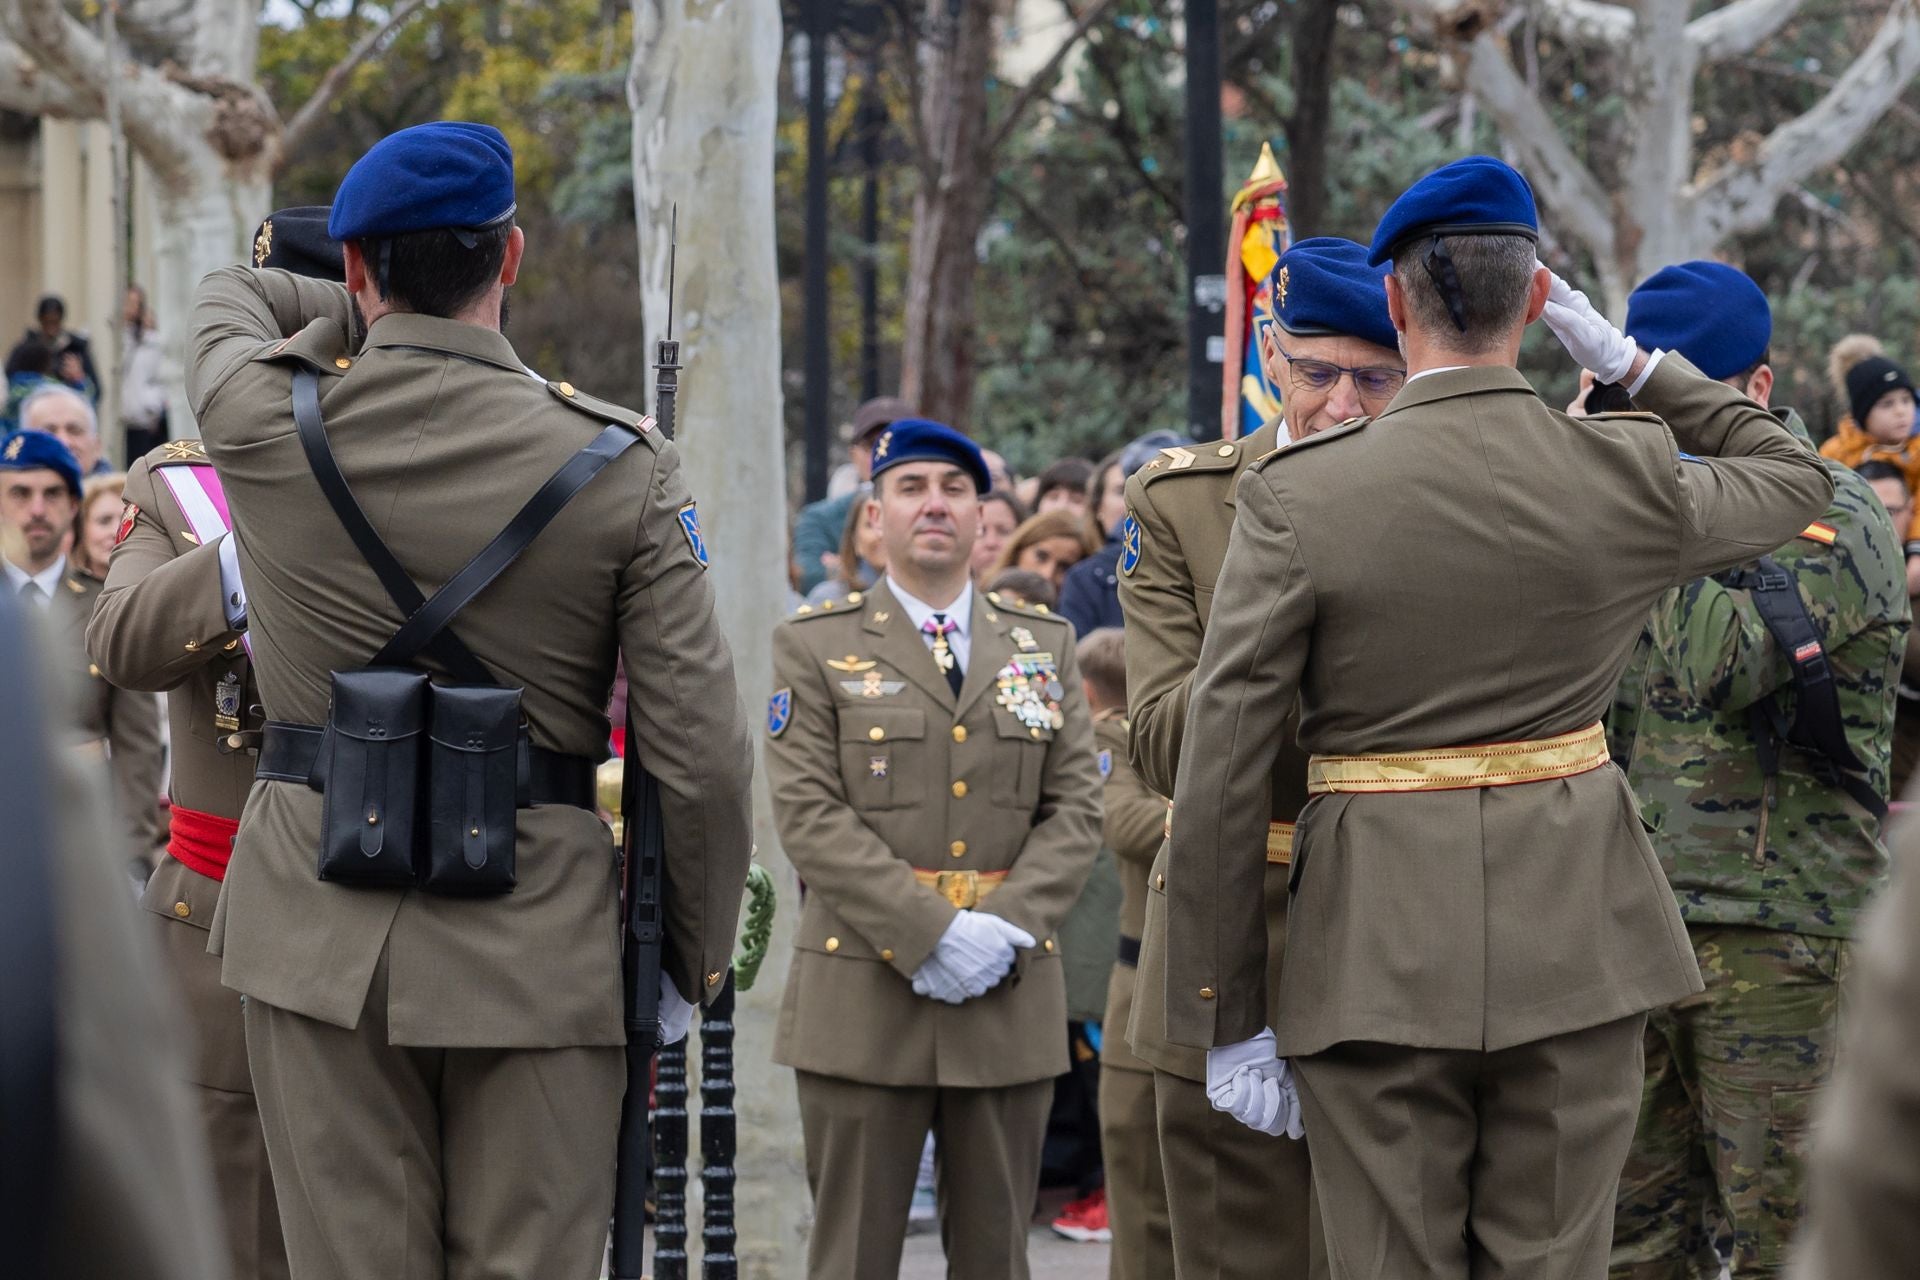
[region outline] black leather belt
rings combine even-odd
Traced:
[[[597,812],[594,763],[584,757],[558,753],[536,746],[529,746],[527,764],[527,794],[532,805],[566,805]],[[323,738],[323,730],[319,726],[269,721],[265,723],[256,772],[257,778],[308,785]]]
[[[1118,962],[1129,967],[1138,967],[1141,950],[1141,940],[1122,935],[1118,939]]]

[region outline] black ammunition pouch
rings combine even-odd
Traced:
[[[1726,588],[1747,591],[1764,625],[1789,665],[1796,701],[1790,718],[1779,692],[1760,699],[1748,712],[1763,773],[1770,780],[1777,774],[1782,747],[1795,748],[1808,761],[1811,772],[1824,783],[1842,790],[1877,819],[1884,820],[1889,811],[1887,799],[1870,781],[1866,766],[1847,740],[1833,673],[1821,631],[1807,609],[1790,570],[1769,556],[1745,566],[1714,576]]]
[[[314,775],[324,793],[318,878],[324,881],[377,886],[412,886],[416,880],[416,864],[420,848],[417,807],[422,746],[428,726],[428,678],[424,672],[393,667],[333,673],[330,715]]]
[[[515,885],[516,809],[545,802],[594,807],[593,762],[533,747],[521,707],[521,688],[502,686],[448,627],[453,617],[505,570],[588,481],[639,437],[632,428],[612,424],[550,477],[501,532],[433,596],[426,599],[367,520],[331,453],[321,418],[316,376],[303,366],[292,377],[294,419],[312,471],[333,510],[407,621],[364,669],[334,672],[328,724],[324,728],[268,722],[257,775],[272,780],[300,780],[326,795],[318,873],[323,882],[415,888],[439,894],[474,896],[509,893]],[[433,655],[459,683],[435,683],[414,662],[423,652]]]

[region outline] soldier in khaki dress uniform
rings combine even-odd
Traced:
[[[207,952],[208,933],[254,770],[261,725],[258,690],[244,640],[246,602],[222,487],[199,439],[167,442],[136,462],[128,473],[123,514],[107,582],[88,632],[88,647],[98,668],[117,686],[168,693],[171,817],[167,854],[148,884],[141,904],[157,924],[162,951],[191,1017],[197,1046],[189,1074],[213,1158],[235,1276],[271,1278],[289,1273],[246,1052],[240,996],[221,984],[221,960]],[[254,264],[337,280],[343,275],[339,246],[325,236],[326,208],[279,210],[262,224],[255,237]]]
[[[1067,1069],[1065,984],[1055,930],[1078,896],[1099,847],[1100,784],[1070,626],[1051,614],[974,591],[967,572],[987,470],[977,448],[957,431],[919,419],[894,422],[874,446],[875,495],[868,510],[886,542],[888,577],[872,589],[788,619],[776,631],[767,761],[782,842],[807,888],[776,1040],[775,1060],[795,1068],[815,1214],[808,1273],[818,1280],[895,1280],[918,1161],[927,1131],[935,1133],[938,1207],[950,1275],[958,1280],[1022,1280],[1053,1079]]]
[[[1126,617],[1133,760],[1150,787],[1173,792],[1192,682],[1233,520],[1236,482],[1252,461],[1292,441],[1383,407],[1405,378],[1382,288],[1382,270],[1366,265],[1366,248],[1349,241],[1318,237],[1298,242],[1275,266],[1275,314],[1260,318],[1263,356],[1285,393],[1284,414],[1241,441],[1170,450],[1130,479],[1119,589]],[[1167,882],[1187,874],[1164,845],[1152,870],[1136,1008],[1128,1033],[1136,1054],[1151,1063],[1180,1277],[1306,1277],[1314,1267],[1307,1146],[1254,1133],[1208,1105],[1203,1053],[1167,1040],[1163,996],[1170,959],[1165,934]],[[1286,933],[1286,886],[1295,818],[1306,799],[1306,756],[1291,744],[1291,729],[1273,767],[1264,895],[1271,991],[1275,992]]]
[[[67,696],[64,740],[111,782],[119,823],[110,825],[125,842],[116,850],[131,857],[135,872],[144,878],[160,841],[158,805],[165,760],[158,701],[151,695],[114,686],[88,658],[85,634],[103,583],[81,570],[60,549],[81,494],[80,466],[65,445],[48,432],[18,431],[0,444],[0,520],[20,535],[0,562],[0,588],[33,606],[52,624],[53,660],[74,677]]]
[[[389,136],[352,168],[333,204],[329,233],[345,244],[346,288],[270,270],[223,268],[202,282],[194,313],[188,393],[232,513],[267,735],[212,928],[226,984],[246,994],[246,1042],[295,1280],[404,1275],[594,1275],[603,1258],[624,1074],[616,858],[608,829],[592,808],[592,764],[605,756],[615,655],[624,657],[638,758],[659,781],[666,835],[664,1009],[684,1025],[685,1001],[717,993],[730,958],[748,859],[750,743],[705,570],[707,552],[673,446],[640,416],[531,374],[499,330],[501,294],[515,280],[525,241],[513,222],[512,152],[495,129],[434,123]],[[517,809],[513,892],[474,898],[322,882],[316,876],[323,798],[289,768],[271,768],[276,745],[329,718],[330,672],[363,667],[404,621],[310,474],[290,402],[300,369],[315,375],[330,449],[369,522],[423,592],[438,588],[494,538],[546,479],[611,426],[636,435],[449,628],[501,685],[515,688],[550,802]]]
[[[1169,878],[1168,947],[1187,964],[1168,977],[1168,1029],[1175,1041],[1208,1049],[1214,1103],[1263,1131],[1299,1130],[1292,1094],[1296,1074],[1334,1280],[1503,1275],[1588,1280],[1605,1274],[1615,1188],[1638,1110],[1643,1012],[1702,989],[1684,927],[1598,723],[1650,606],[1665,588],[1779,545],[1825,506],[1833,487],[1818,459],[1758,406],[1672,355],[1643,353],[1533,259],[1536,216],[1525,180],[1501,162],[1480,156],[1441,168],[1401,197],[1377,230],[1372,258],[1396,261],[1387,293],[1412,376],[1377,417],[1302,441],[1253,466],[1240,482],[1236,521],[1194,681],[1171,827],[1177,865],[1192,854],[1197,872]],[[1277,1007],[1269,1007],[1262,862],[1245,853],[1261,841],[1267,781],[1297,699],[1312,799],[1296,828],[1289,933]],[[1512,367],[1525,326],[1552,306],[1547,321],[1578,361],[1658,413],[1569,418],[1545,407]]]

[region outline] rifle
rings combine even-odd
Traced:
[[[627,1081],[619,1128],[610,1275],[613,1280],[642,1280],[648,1180],[652,1156],[648,1116],[652,1069],[661,1034],[659,993],[664,941],[662,902],[664,836],[658,782],[640,766],[636,756],[637,732],[630,709],[626,721],[626,754],[622,779],[623,929],[622,967],[627,1041]],[[656,423],[669,439],[673,435],[680,344],[672,338],[672,298],[677,241],[677,206],[672,216],[667,333],[656,345]],[[678,1175],[679,1241],[684,1246],[685,1126],[685,1065],[679,1071],[680,1110]],[[659,1232],[662,1246],[669,1242],[666,1223]],[[662,1072],[663,1095],[669,1082]],[[663,1185],[662,1210],[667,1198]]]

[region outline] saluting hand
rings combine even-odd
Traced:
[[[1637,345],[1595,309],[1584,293],[1573,288],[1557,274],[1551,273],[1551,288],[1542,319],[1574,359],[1602,382],[1619,384],[1626,379],[1639,353]]]

